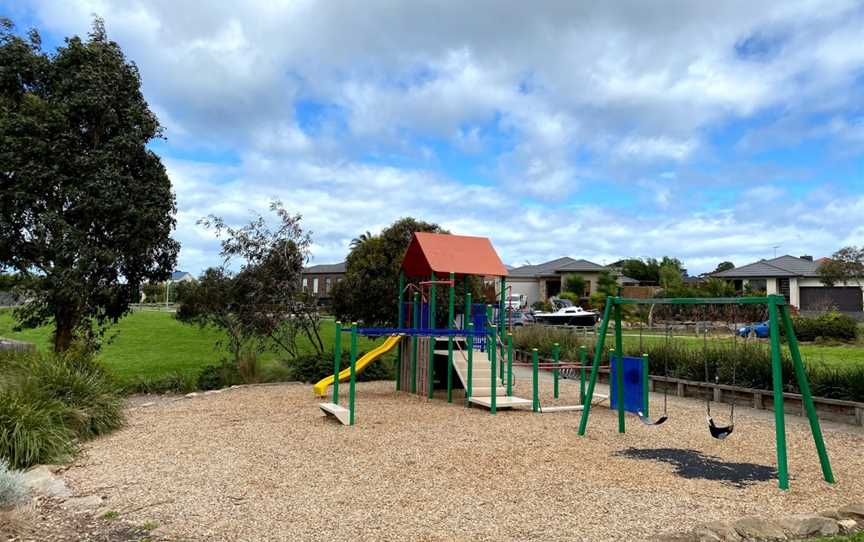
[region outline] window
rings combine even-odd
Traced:
[[[319,279],[316,277],[317,278],[313,278],[312,285],[312,290],[313,294],[318,294],[319,283]]]
[[[305,291],[309,290],[308,289],[308,278],[303,278],[302,281],[302,289]]]
[[[325,279],[325,293],[329,293],[331,290],[332,285],[332,281],[330,277],[329,277]]]

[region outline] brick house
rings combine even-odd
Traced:
[[[304,269],[301,275],[302,288],[313,295],[318,305],[329,305],[331,302],[331,292],[336,283],[344,278],[346,270],[346,264],[344,261],[336,264],[321,264],[308,267]]]

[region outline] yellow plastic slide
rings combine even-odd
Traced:
[[[386,341],[357,360],[355,364],[355,370],[356,374],[360,374],[365,368],[382,355],[386,353],[396,346],[402,338],[402,335],[389,336]],[[333,384],[334,377],[331,375],[317,382],[313,388],[314,393],[320,397],[324,397],[327,392],[327,388]],[[350,367],[341,371],[338,376],[340,383],[350,379]]]

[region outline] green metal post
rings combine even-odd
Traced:
[[[468,287],[468,278],[466,275],[465,311],[463,318],[463,328],[469,331],[466,342],[467,348],[467,378],[466,401],[471,398],[473,374],[473,361],[474,339],[473,335],[474,327],[472,315],[472,295]]]
[[[448,334],[448,354],[447,377],[447,399],[448,403],[452,403],[453,371],[453,336]],[[449,288],[448,311],[448,322],[447,329],[452,331],[455,314],[455,274],[451,272],[449,276],[450,284]]]
[[[650,363],[648,354],[642,354],[643,370],[643,391],[642,412],[644,416],[649,416],[649,391],[650,369]]]
[[[428,376],[428,398],[432,400],[434,391],[434,355],[436,343],[436,337],[430,335],[429,358],[429,362],[427,374]],[[433,282],[430,287],[429,310],[429,329],[436,329],[436,286]],[[436,274],[432,271],[431,276],[432,281],[436,281]]]
[[[496,353],[497,349],[493,343],[493,347],[487,351],[490,362],[490,413],[495,414],[497,410],[497,386]],[[489,329],[488,336],[494,341],[497,335],[497,330],[494,324]]]
[[[334,378],[332,394],[332,402],[338,405],[339,401],[339,373],[341,369],[341,345],[342,325],[340,321],[336,321],[334,353]]]
[[[532,411],[536,413],[540,411],[539,390],[539,354],[537,348],[532,348]]]
[[[587,394],[585,400],[579,427],[578,435],[584,436],[587,426],[588,417],[590,413],[590,404],[593,399],[593,393],[595,388],[600,360],[604,347],[612,305],[612,297],[607,297],[606,305],[604,309],[604,313],[595,347],[595,351]]]
[[[349,396],[349,425],[353,426],[355,422],[355,393],[356,371],[357,347],[357,322],[352,323],[350,349],[350,373]]]
[[[819,458],[824,480],[833,484],[835,481],[825,445],[818,416],[814,405],[811,391],[801,356],[793,325],[787,307],[785,303],[779,307],[783,322],[796,376],[806,411]]]
[[[499,334],[500,344],[505,344],[506,322],[506,279],[503,275],[500,279],[500,286],[501,290],[500,294],[499,313]],[[500,374],[502,381],[504,378],[504,365],[503,360],[500,366]]]
[[[554,384],[553,389],[553,397],[558,400],[559,396],[559,368],[560,346],[557,342],[553,344],[553,362],[554,366],[553,375]]]
[[[417,393],[417,376],[418,354],[418,336],[412,336],[412,347],[411,382],[411,393]],[[414,292],[413,312],[413,329],[419,329],[420,325],[420,292]]]
[[[512,388],[513,374],[512,370],[513,352],[513,342],[512,333],[507,333],[507,396],[512,396]]]
[[[778,318],[777,300],[769,295],[769,325],[771,348],[773,396],[773,406],[775,417],[776,445],[778,476],[780,489],[785,490],[789,488],[787,457],[785,426],[785,420],[781,355]]]
[[[474,323],[469,321],[468,325],[467,346],[467,381],[466,400],[470,400],[472,396],[473,372],[473,350],[474,352],[473,339]],[[470,300],[470,293],[469,298]]]
[[[624,403],[623,374],[624,370],[623,349],[622,318],[622,313],[621,304],[615,303],[615,340],[616,374],[617,395],[618,407],[618,429],[619,433],[625,433],[625,407]]]
[[[587,364],[587,348],[584,344],[579,348],[580,372],[580,404],[584,405],[585,401],[585,397],[586,371],[585,367]]]
[[[403,327],[404,323],[404,299],[405,277],[404,271],[400,270],[399,276],[398,313],[397,329]],[[402,356],[403,346],[401,341],[400,341],[397,348],[396,369],[396,391],[401,391]]]

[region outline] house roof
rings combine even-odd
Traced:
[[[402,262],[402,268],[409,277],[428,277],[433,272],[443,275],[454,273],[458,275],[507,276],[508,272],[488,238],[420,232],[416,232],[413,236]]]
[[[789,277],[817,277],[820,263],[789,255],[785,255],[768,260],[763,260],[725,271],[714,273],[710,276],[721,278],[758,278]]]
[[[598,264],[582,259],[576,259],[568,257],[564,257],[535,265],[527,265],[513,269],[510,273],[510,277],[525,278],[532,278],[544,276],[553,276],[558,273],[575,272],[598,272],[609,269]]]
[[[346,262],[342,262],[333,264],[320,264],[311,266],[304,269],[303,272],[305,274],[320,273],[346,273]]]

